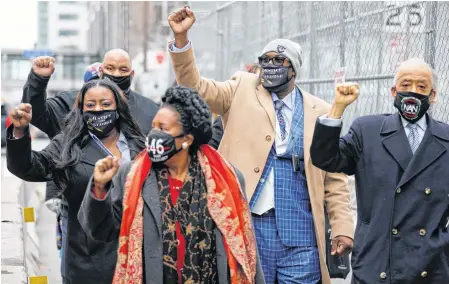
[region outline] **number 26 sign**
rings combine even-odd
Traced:
[[[385,15],[385,25],[386,31],[391,32],[407,32],[407,31],[415,33],[424,32],[425,24],[425,13],[423,3],[413,3],[413,2],[408,5],[398,4],[394,2],[384,2],[388,8],[397,7],[397,8],[389,10]]]

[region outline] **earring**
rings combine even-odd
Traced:
[[[182,149],[187,149],[188,145],[188,143],[187,142],[183,142],[182,145]]]

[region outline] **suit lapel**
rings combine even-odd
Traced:
[[[94,166],[97,161],[106,157],[106,155],[102,149],[97,145],[93,139],[89,137],[89,141],[87,145],[84,148],[83,146],[81,160],[84,163]]]
[[[308,93],[299,88],[302,94],[303,99],[304,111],[304,134],[303,138],[304,152],[304,161],[306,165],[309,163],[310,155],[310,149],[313,136],[313,132],[315,127],[316,120],[319,115],[316,110],[316,104],[311,94]]]
[[[440,128],[439,124],[429,117],[428,118],[428,127],[424,136],[418,148],[412,158],[398,185],[399,188],[417,175],[430,165],[436,161],[442,154],[446,152],[447,148],[441,143],[439,139],[449,140],[449,137],[442,127]]]
[[[140,153],[141,149],[140,150],[137,144],[136,144],[134,140],[128,140],[128,145],[130,152],[131,160],[134,160],[136,156]]]
[[[382,125],[381,129],[382,143],[389,153],[401,167],[404,172],[407,168],[413,155],[403,127],[401,124],[400,118],[398,114],[393,114],[386,117]]]
[[[146,205],[147,205],[150,210],[152,214],[158,229],[160,236],[162,236],[162,214],[160,201],[159,197],[159,193],[156,175],[155,171],[151,170],[149,176],[145,182],[143,188],[142,192],[142,196]]]
[[[274,131],[276,128],[275,112],[271,95],[266,89],[259,85],[256,89],[256,95],[258,100],[261,105],[265,110],[273,128]]]

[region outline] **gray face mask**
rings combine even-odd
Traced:
[[[263,75],[262,76],[263,82],[262,84],[264,88],[273,93],[280,93],[286,91],[288,88],[288,84],[293,77],[293,75],[288,79],[288,72],[291,66],[287,67],[283,66],[268,65],[262,67],[263,71]]]

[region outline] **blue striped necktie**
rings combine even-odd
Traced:
[[[420,143],[419,139],[418,126],[419,125],[409,123],[407,126],[408,127],[410,131],[407,137],[409,141],[413,154],[415,153]]]
[[[277,116],[278,121],[280,126],[282,140],[285,140],[286,136],[286,124],[285,119],[282,112],[282,109],[285,105],[283,101],[282,100],[279,100],[275,101],[275,108]]]

